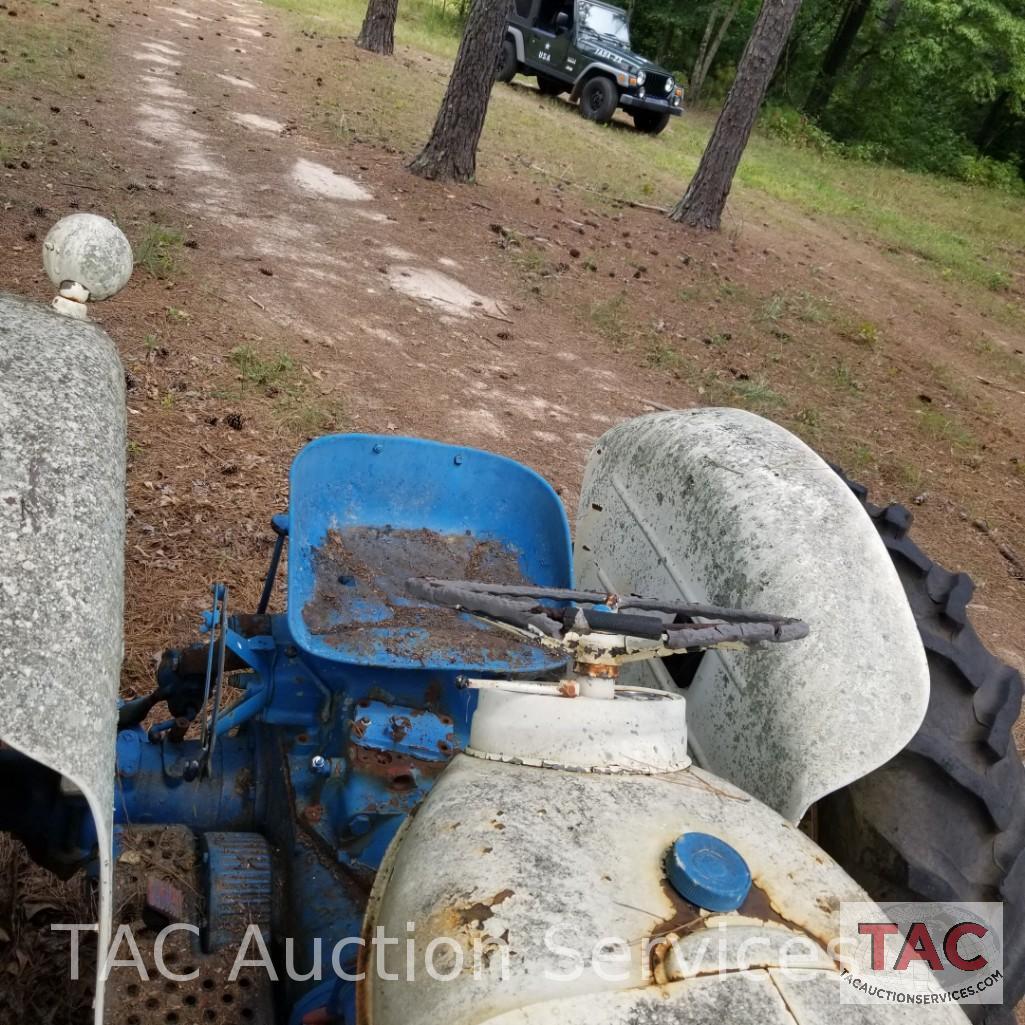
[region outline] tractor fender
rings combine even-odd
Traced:
[[[123,650],[123,569],[126,431],[123,369],[112,341],[98,326],[63,317],[37,304],[0,293],[0,696],[0,740],[63,776],[62,789],[79,789],[93,814],[98,842],[100,951],[108,950],[111,918],[111,846],[118,682]],[[103,980],[98,970],[95,1003],[97,1025],[103,1020]]]
[[[689,743],[696,762],[744,789],[795,823],[815,801],[878,768],[905,747],[920,726],[928,705],[929,679],[925,653],[897,573],[869,518],[847,486],[817,454],[781,426],[743,410],[705,408],[643,416],[612,428],[596,444],[587,462],[579,506],[574,558],[577,586],[718,604],[802,618],[810,625],[810,636],[800,641],[745,651],[708,651],[687,685]],[[628,669],[622,681],[676,689],[669,665],[651,661]]]

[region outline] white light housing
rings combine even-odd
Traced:
[[[675,87],[675,83],[674,79],[670,76],[667,80],[665,86],[665,93],[671,93]]]
[[[641,69],[636,76],[638,85],[643,86],[646,80],[646,73]]]

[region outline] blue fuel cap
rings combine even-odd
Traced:
[[[712,911],[725,912],[734,910],[741,906],[748,895],[751,885],[751,874],[745,860],[733,847],[716,837],[705,833],[691,832],[683,835],[673,843],[666,857],[666,871],[670,882],[680,895],[697,906]]]

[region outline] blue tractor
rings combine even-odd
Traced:
[[[95,1022],[116,1025],[259,1022],[283,1025],[537,1025],[541,1023],[820,1022],[840,1004],[848,1022],[906,1022],[907,1007],[850,1005],[837,941],[845,934],[844,909],[887,896],[931,896],[915,847],[915,780],[878,809],[881,781],[925,760],[920,728],[929,708],[931,666],[885,539],[896,514],[870,509],[819,457],[782,428],[742,410],[706,409],[656,414],[617,426],[596,443],[584,472],[574,543],[561,499],[535,471],[496,454],[422,439],[356,434],[316,438],[294,457],[288,511],[273,517],[267,581],[255,611],[234,607],[229,582],[213,584],[196,643],[163,653],[151,694],[119,700],[125,425],[122,366],[102,331],[0,295],[0,697],[4,805],[0,825],[20,836],[36,861],[62,875],[86,871],[98,890]],[[1006,966],[1015,964],[1022,876],[1008,838],[1021,832],[1020,809],[1009,807],[973,829],[993,865],[965,867],[958,899],[1005,900]],[[964,1012],[938,995],[921,1021],[964,1023]],[[1020,795],[1020,763],[998,792]],[[62,389],[61,417],[51,414],[54,382]],[[917,992],[943,993],[929,972]],[[1008,975],[1003,983],[1008,1002],[1022,987]],[[873,887],[891,869],[902,886]]]

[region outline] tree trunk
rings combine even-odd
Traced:
[[[889,0],[887,10],[882,20],[879,30],[879,40],[858,58],[861,68],[854,91],[859,96],[867,90],[875,71],[875,65],[872,59],[881,53],[887,42],[887,38],[896,28],[903,6],[904,0]]]
[[[669,25],[665,35],[661,37],[661,41],[656,56],[656,63],[664,65],[668,57],[673,51],[678,30],[678,26],[674,23]]]
[[[710,43],[716,19],[721,8],[721,2],[716,2],[712,6],[692,69],[688,91],[688,97],[692,102],[700,93],[701,86],[700,77],[700,71],[704,63],[704,58]]]
[[[394,30],[399,0],[369,0],[367,9],[361,30],[355,43],[358,47],[383,55],[392,55],[394,48]]]
[[[670,214],[672,220],[711,230],[719,230],[722,213],[737,169],[768,87],[800,6],[800,0],[764,0],[763,4],[739,64],[737,74],[701,159],[699,166],[684,195]]]
[[[410,165],[410,170],[421,177],[468,182],[474,180],[476,150],[487,112],[491,90],[498,67],[505,34],[505,24],[512,0],[473,0],[453,69],[429,141]]]
[[[698,100],[709,71],[731,23],[740,8],[741,0],[733,0],[730,7],[725,13],[716,31],[714,39],[710,38],[715,17],[721,9],[721,5],[716,5],[709,18],[695,64],[692,72],[689,90],[689,98],[692,103]]]
[[[824,57],[823,62],[804,105],[804,110],[810,117],[818,117],[824,111],[830,100],[848,56],[871,6],[872,0],[850,0],[844,11],[839,24]]]
[[[1008,89],[998,94],[992,102],[975,138],[976,146],[983,155],[987,154],[1000,133],[999,129],[1012,94]]]

